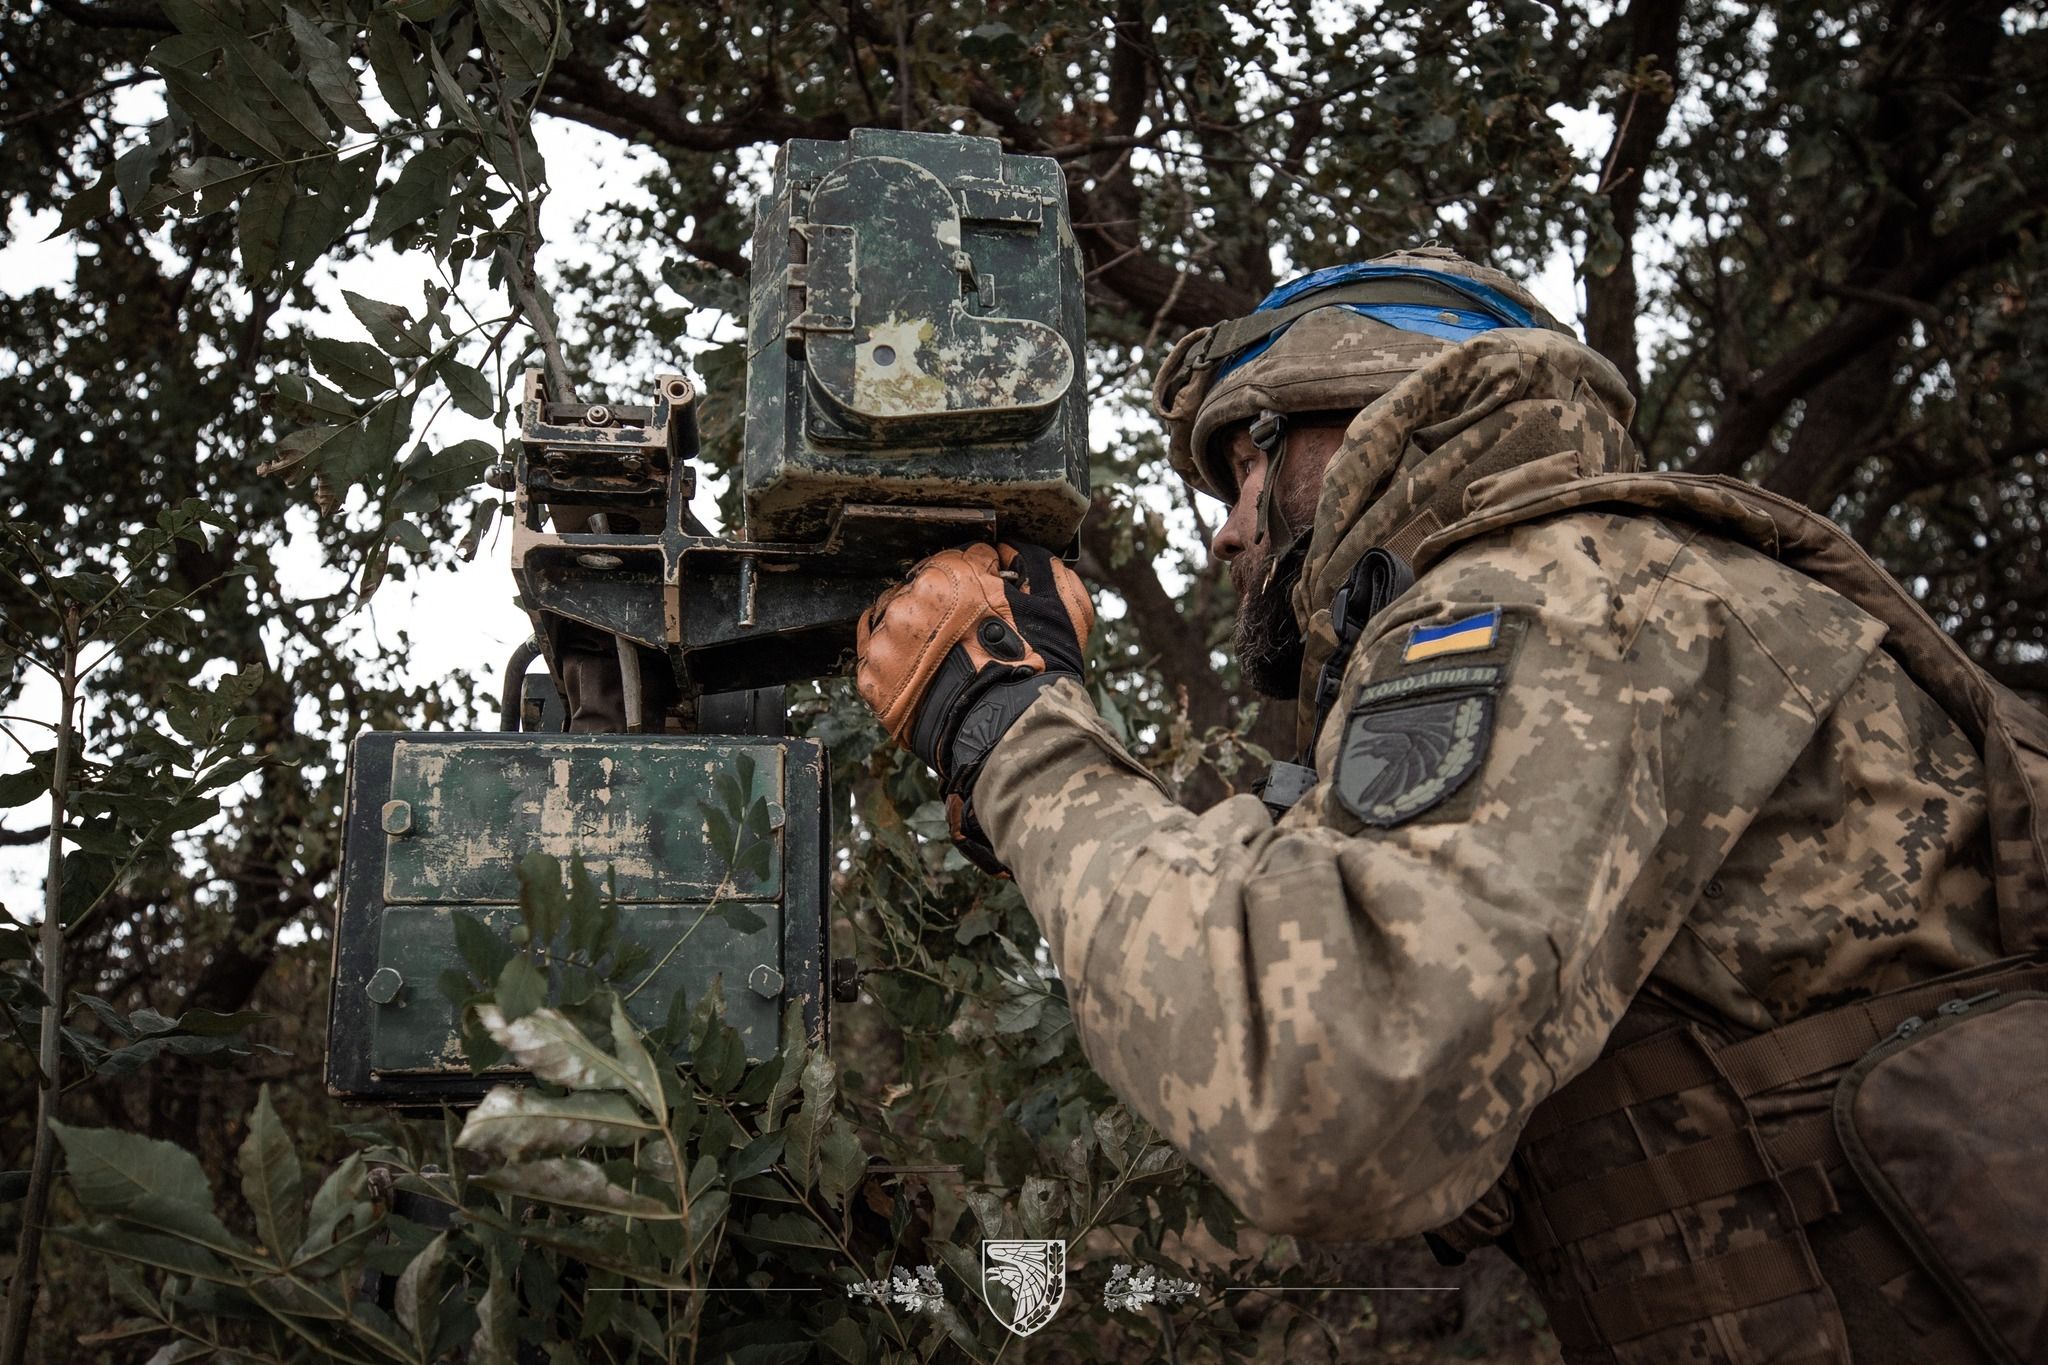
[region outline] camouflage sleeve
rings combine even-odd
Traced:
[[[1072,999],[1083,1049],[1111,1087],[1217,1181],[1259,1227],[1317,1238],[1382,1241],[1453,1219],[1495,1182],[1532,1107],[1594,1059],[1621,1011],[1674,937],[1714,868],[1882,633],[1839,598],[1773,603],[1782,630],[1762,631],[1732,607],[1730,586],[1687,570],[1685,539],[1655,522],[1584,514],[1524,528],[1438,566],[1375,625],[1318,745],[1319,787],[1278,825],[1252,795],[1238,795],[1197,816],[1177,806],[1117,743],[1080,688],[1066,681],[1047,691],[1002,741],[976,788],[980,818],[1042,926]],[[1834,646],[1826,674],[1805,675],[1770,643],[1781,637]],[[1460,625],[1492,612],[1490,633]]]

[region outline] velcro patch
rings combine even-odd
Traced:
[[[1480,766],[1489,748],[1494,719],[1494,698],[1489,692],[1442,698],[1434,697],[1354,714],[1347,723],[1334,782],[1336,794],[1343,805],[1368,826],[1397,826],[1435,807],[1457,791]]]
[[[1402,663],[1413,663],[1448,654],[1482,650],[1492,647],[1499,632],[1500,618],[1499,608],[1490,608],[1485,611],[1452,623],[1432,626],[1417,625],[1410,630],[1402,658]]]

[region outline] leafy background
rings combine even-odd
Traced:
[[[10,248],[59,226],[72,249],[68,278],[0,295],[0,665],[11,718],[6,844],[57,850],[56,956],[25,899],[0,929],[0,1085],[0,1167],[29,1167],[40,1095],[66,1128],[56,1219],[79,1230],[45,1248],[31,1359],[199,1359],[216,1341],[251,1358],[478,1358],[717,1359],[991,1358],[1005,1351],[957,1258],[991,1228],[1022,1226],[1075,1241],[1074,1296],[1032,1358],[1551,1358],[1526,1290],[1496,1257],[1447,1278],[1414,1250],[1310,1249],[1261,1237],[1118,1109],[1081,1060],[1027,911],[937,843],[930,780],[885,745],[839,679],[791,691],[802,728],[831,745],[838,809],[835,949],[861,960],[863,1001],[838,1011],[829,1069],[799,1054],[733,1076],[713,1008],[643,1041],[611,1032],[595,960],[559,1017],[613,1067],[647,1054],[659,1089],[593,1086],[565,1070],[562,1101],[606,1107],[588,1141],[508,1153],[449,1129],[375,1126],[328,1103],[317,1086],[343,743],[362,728],[483,723],[477,678],[409,672],[409,640],[360,630],[371,596],[478,553],[499,509],[476,479],[502,434],[508,385],[533,362],[585,393],[627,394],[689,351],[713,397],[738,391],[731,316],[742,305],[748,204],[775,143],[873,125],[974,132],[1061,162],[1088,267],[1096,497],[1080,564],[1106,606],[1091,655],[1104,712],[1193,805],[1217,800],[1260,766],[1281,718],[1244,705],[1225,657],[1230,590],[1200,550],[1217,510],[1176,502],[1141,396],[1154,364],[1182,329],[1243,311],[1285,274],[1433,238],[1525,272],[1563,261],[1576,271],[1586,336],[1638,384],[1637,435],[1657,464],[1745,475],[1842,519],[1989,669],[2036,696],[2044,691],[2042,334],[2043,30],[2037,8],[1991,4],[1227,4],[549,3],[545,0],[29,0],[0,16],[0,167]],[[574,254],[541,250],[550,172],[534,129],[565,125],[629,146],[645,178],[581,207]],[[738,1296],[626,1295],[588,1338],[590,1287],[611,1270],[582,1236],[620,1236],[635,1272],[768,1273],[831,1287],[771,1316]],[[1196,1267],[1202,1300],[1112,1315],[1096,1297],[1112,1265]],[[664,1215],[565,1209],[512,1169],[575,1160]],[[749,1243],[753,1181],[800,1186],[818,1207],[783,1211],[845,1245]],[[473,963],[479,1039],[541,1015],[511,961]],[[932,1263],[951,1318],[848,1299],[843,1282]],[[375,259],[403,259],[429,284],[402,297],[339,296],[334,280]],[[1263,1285],[1461,1283],[1456,1295],[1225,1293]],[[104,1250],[164,1237],[187,1261],[119,1272],[103,1296]],[[75,708],[37,707],[69,657],[84,668]],[[172,1314],[212,1335],[93,1336]],[[64,1030],[38,1055],[52,960]],[[788,1148],[791,1105],[834,1164]],[[736,448],[731,416],[706,428],[714,465]],[[362,1288],[363,1263],[391,1278],[384,1306]],[[867,1159],[937,1171],[855,1177]],[[709,1191],[731,1201],[699,1242]]]

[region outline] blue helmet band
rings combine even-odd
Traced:
[[[1215,365],[1217,379],[1264,352],[1297,318],[1325,306],[1342,306],[1394,328],[1461,342],[1496,327],[1540,327],[1527,308],[1498,289],[1460,275],[1414,267],[1360,263],[1326,268],[1295,279],[1273,290],[1251,315],[1219,326],[1194,366]]]

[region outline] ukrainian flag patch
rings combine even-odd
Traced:
[[[1488,649],[1494,644],[1499,634],[1500,618],[1499,608],[1491,608],[1483,612],[1448,624],[1431,626],[1418,625],[1411,629],[1402,658],[1403,663],[1416,663],[1444,655]]]

